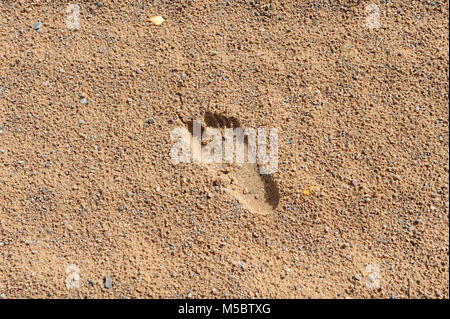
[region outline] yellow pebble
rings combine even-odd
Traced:
[[[160,25],[165,21],[163,17],[161,16],[153,16],[150,18],[150,22],[151,22],[155,25]]]
[[[311,186],[303,190],[303,194],[304,196],[308,196],[312,194],[311,193],[316,189],[316,186]]]

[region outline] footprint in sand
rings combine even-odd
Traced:
[[[239,201],[243,207],[253,213],[265,215],[274,212],[278,205],[280,197],[278,188],[271,175],[264,175],[260,174],[259,165],[255,163],[247,163],[248,147],[248,139],[245,135],[244,142],[244,146],[245,162],[241,164],[215,163],[206,163],[200,160],[200,164],[206,167],[214,180],[215,185],[223,187]],[[241,126],[238,120],[234,117],[227,117],[220,114],[207,112],[201,124],[201,130],[202,134],[207,127],[216,128],[222,130],[222,136],[224,136],[224,128],[240,128]],[[192,139],[193,131],[193,120],[186,123]]]

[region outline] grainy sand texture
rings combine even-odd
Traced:
[[[0,298],[449,298],[449,1],[265,0],[140,0],[68,1],[0,0]],[[278,168],[273,174],[259,174],[259,163],[173,163],[170,152],[174,144],[170,132],[179,127],[191,133],[196,119],[204,132],[208,128],[278,128]],[[250,152],[247,138],[244,152]]]

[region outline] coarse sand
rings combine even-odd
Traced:
[[[0,0],[0,298],[449,298],[449,1],[384,1],[154,0],[54,1]],[[196,119],[204,128],[278,128],[278,169],[272,175],[259,175],[257,164],[173,163],[170,154],[172,129],[189,128]]]

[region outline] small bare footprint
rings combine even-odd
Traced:
[[[206,166],[209,171],[213,176],[215,184],[223,187],[229,191],[241,204],[245,208],[253,213],[265,215],[271,213],[277,208],[280,197],[278,188],[271,175],[261,175],[259,172],[259,165],[254,163],[231,164],[223,163],[205,163],[201,162],[201,164]],[[216,128],[222,130],[226,128],[237,128],[241,127],[239,121],[234,117],[227,117],[220,114],[207,112],[203,118],[201,131],[203,132],[207,127]],[[244,146],[245,158],[247,158],[248,148],[248,141],[246,136],[244,142]],[[193,122],[191,121],[185,124],[193,135]]]

